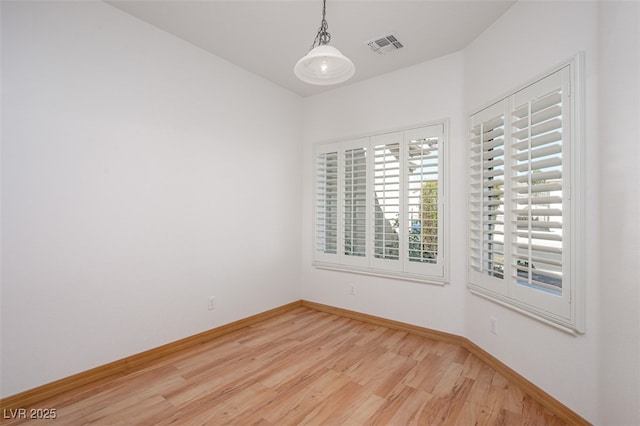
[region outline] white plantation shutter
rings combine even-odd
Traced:
[[[580,197],[571,197],[571,188],[579,188],[581,158],[576,136],[575,63],[572,62],[472,116],[470,133],[469,254],[469,281],[472,291],[512,305],[546,321],[580,331],[582,326],[581,312],[573,301],[580,300],[576,275],[578,256],[570,251],[580,235],[572,231],[582,223],[573,213]]]
[[[442,162],[445,150],[445,127],[443,123],[351,140],[316,146],[315,185],[315,249],[314,264],[321,267],[350,270],[374,274],[400,276],[405,278],[442,283],[446,278],[444,249],[445,245],[445,169]]]
[[[317,151],[315,158],[315,227],[314,231],[315,237],[315,248],[316,258],[326,261],[337,261],[338,251],[338,152],[335,145],[322,146]]]
[[[514,110],[512,119],[514,131],[513,136],[513,197],[516,204],[513,237],[516,247],[514,258],[517,274],[513,276],[519,283],[532,285],[558,292],[562,291],[562,125],[561,90],[558,88],[536,101],[530,101]]]
[[[512,147],[511,154],[511,197],[513,208],[511,219],[511,279],[513,295],[529,304],[564,318],[570,317],[570,288],[563,283],[565,274],[569,274],[570,259],[565,256],[567,246],[565,223],[569,221],[569,204],[565,188],[570,180],[565,170],[570,163],[569,150],[571,138],[570,113],[570,68],[564,68],[516,93],[511,102]]]
[[[404,269],[411,272],[426,271],[431,274],[438,275],[442,274],[443,262],[443,240],[440,236],[440,231],[444,225],[444,213],[442,207],[446,195],[443,190],[443,168],[441,162],[441,154],[443,130],[440,126],[432,126],[404,131],[405,153],[405,185],[406,205],[405,225],[406,235],[404,250],[406,254]]]
[[[401,266],[400,261],[400,226],[402,181],[401,174],[401,163],[402,153],[401,149],[402,133],[393,133],[372,137],[373,159],[373,190],[372,205],[374,218],[373,235],[374,265],[382,268],[400,270]]]
[[[367,245],[366,239],[367,229],[367,144],[367,138],[348,142],[342,143],[343,152],[342,159],[342,189],[341,193],[342,201],[341,207],[342,217],[340,232],[342,243],[340,252],[343,264],[366,265]]]
[[[505,247],[505,199],[504,195],[505,179],[505,124],[504,101],[477,114],[472,118],[470,158],[470,220],[469,233],[470,263],[474,280],[495,291],[504,291]]]

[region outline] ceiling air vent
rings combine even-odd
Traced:
[[[371,50],[373,52],[379,55],[383,55],[389,53],[391,53],[403,48],[403,44],[398,40],[396,33],[392,33],[387,35],[374,38],[375,39],[370,40],[365,43]]]

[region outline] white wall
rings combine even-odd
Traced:
[[[640,292],[638,268],[640,253],[640,142],[640,2],[605,2],[600,5],[600,68],[599,103],[600,107],[599,160],[601,166],[599,187],[600,193],[601,270],[602,350],[600,367],[601,424],[640,424]]]
[[[598,404],[599,392],[597,388],[600,344],[599,265],[600,249],[598,231],[599,212],[597,155],[598,151],[598,98],[597,94],[598,42],[597,2],[519,2],[507,11],[497,22],[465,49],[465,102],[468,113],[571,57],[579,51],[585,51],[586,101],[586,116],[585,137],[587,162],[586,227],[586,334],[575,337],[471,294],[466,294],[466,336],[470,339],[584,417],[593,422],[599,419]],[[489,316],[498,319],[498,335],[489,333]]]
[[[6,396],[300,299],[299,279],[300,212],[301,98],[101,2],[2,2],[2,336],[1,395]],[[207,296],[217,296],[217,310],[207,311]]]
[[[465,204],[465,192],[451,191],[452,256],[451,276],[456,285],[438,286],[413,282],[316,269],[312,267],[312,147],[314,143],[335,139],[341,139],[375,132],[395,129],[445,118],[451,119],[450,138],[450,160],[452,188],[464,188],[466,156],[463,123],[463,55],[459,52],[425,63],[309,98],[304,99],[304,169],[303,184],[305,189],[303,203],[303,259],[302,292],[304,299],[462,335],[464,312],[463,306],[464,288],[459,284],[464,282],[464,248],[464,230]],[[356,296],[349,295],[350,284],[356,284]]]

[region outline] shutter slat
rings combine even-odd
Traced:
[[[521,140],[530,136],[532,137],[555,130],[562,128],[562,122],[560,118],[556,118],[531,127],[531,128],[528,127],[518,131],[517,131],[512,134],[512,138]],[[531,133],[529,136],[529,131]]]
[[[535,268],[536,263],[537,264],[543,264],[556,267],[561,266],[562,266],[562,261],[560,260],[556,260],[547,258],[537,257],[531,257],[530,259],[533,263]],[[519,260],[525,261],[529,261],[529,257],[516,254],[513,255],[514,259]]]
[[[558,241],[562,241],[562,236],[557,234],[547,233],[534,232],[530,233],[524,232],[516,232],[516,236],[523,238],[529,238],[539,240]]]
[[[482,186],[485,187],[493,187],[502,186],[504,185],[504,181],[500,179],[491,179],[491,180],[484,181]]]
[[[530,211],[532,216],[562,216],[562,210],[558,209],[516,209],[512,211],[519,216],[527,216]]]
[[[536,180],[544,181],[548,180],[557,179],[562,179],[562,172],[558,170],[551,170],[553,171],[535,173]],[[514,177],[515,182],[528,182],[530,175],[527,174],[523,175]]]
[[[556,142],[561,141],[562,137],[562,133],[558,130],[540,135],[517,143],[511,144],[516,150],[520,150],[525,149],[528,147],[534,148],[540,146],[550,144]]]
[[[521,172],[527,170],[540,170],[553,167],[557,167],[562,165],[562,159],[557,157],[552,158],[540,160],[513,166],[513,170]],[[540,177],[537,174],[536,177]]]
[[[496,167],[503,166],[504,164],[504,160],[502,159],[498,159],[496,160],[492,160],[483,162],[483,168],[486,170],[494,169]]]
[[[553,145],[549,145],[542,148],[527,150],[513,156],[514,159],[521,161],[543,157],[560,153],[562,152],[562,146],[559,144],[555,144]]]
[[[535,185],[531,187],[527,186],[519,186],[514,190],[518,193],[526,193],[530,191],[533,193],[545,192],[562,191],[562,185],[558,183],[550,183],[548,184],[541,184]]]
[[[542,253],[561,254],[563,249],[556,247],[544,246],[531,244],[517,243],[512,244],[517,248],[523,249],[527,249],[530,248],[534,251],[540,252]]]
[[[531,227],[534,228],[557,229],[563,226],[561,222],[553,221],[531,222]],[[512,221],[512,223],[516,229],[528,229],[530,223],[528,221],[520,220]]]
[[[486,150],[484,151],[482,156],[483,160],[491,159],[504,156],[504,151],[501,149],[497,149],[495,148],[491,150]]]
[[[502,138],[498,138],[500,139],[495,139],[491,141],[489,141],[483,142],[482,147],[483,150],[486,151],[493,149],[497,147],[505,145],[504,144],[504,139]],[[503,130],[502,133],[504,133]]]
[[[487,142],[491,141],[504,135],[504,128],[494,128],[482,134],[482,138],[483,144]]]
[[[524,204],[528,205],[545,204],[562,204],[562,197],[552,196],[546,197],[517,198],[513,200],[513,201],[520,205]]]

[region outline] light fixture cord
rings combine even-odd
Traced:
[[[323,5],[321,26],[319,28],[310,50],[316,47],[316,44],[321,45],[325,45],[329,43],[331,39],[331,35],[328,31],[328,24],[326,20],[326,0],[323,0]]]

